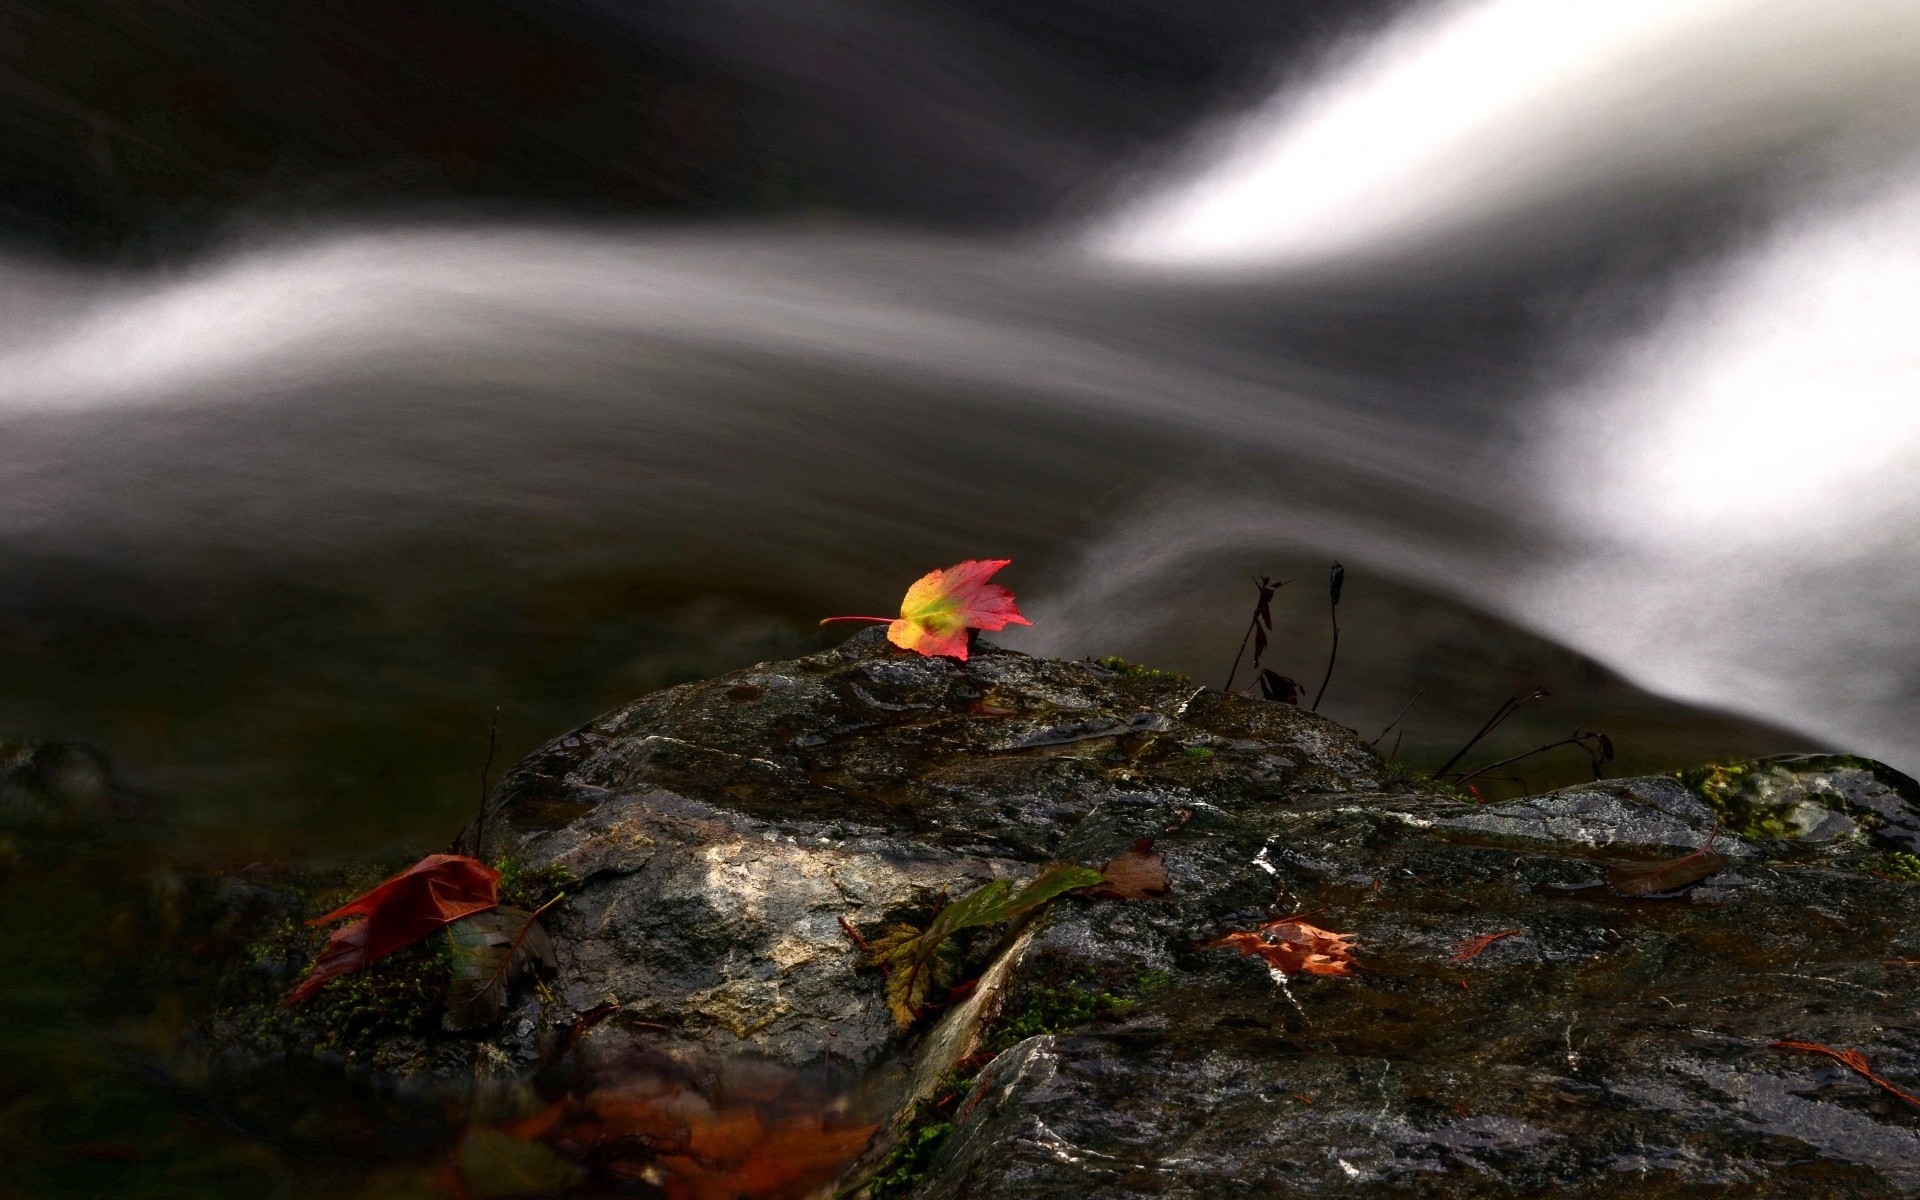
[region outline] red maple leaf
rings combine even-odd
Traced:
[[[1232,947],[1247,955],[1260,957],[1272,967],[1286,974],[1304,973],[1343,976],[1352,974],[1352,934],[1334,933],[1311,925],[1298,917],[1287,917],[1260,925],[1254,930],[1229,933],[1207,945],[1211,947]]]
[[[1010,624],[1031,625],[1019,611],[1013,593],[1001,585],[988,582],[995,573],[1010,564],[1011,560],[967,560],[945,569],[932,571],[913,583],[902,600],[900,618],[846,616],[825,618],[821,624],[837,621],[874,621],[888,624],[888,639],[895,645],[928,656],[948,656],[964,661],[968,658],[968,629],[998,631]]]
[[[499,872],[470,857],[435,853],[339,908],[307,923],[319,926],[351,915],[364,918],[335,930],[308,974],[287,997],[287,1005],[299,1003],[335,977],[362,968],[425,937],[456,919],[497,906]]]

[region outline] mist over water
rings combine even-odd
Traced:
[[[666,608],[715,596],[741,628],[875,606],[924,568],[973,554],[1012,554],[1036,627],[1008,644],[1062,654],[1125,652],[1198,668],[1233,638],[1238,582],[1270,561],[1337,557],[1389,585],[1503,617],[1615,668],[1650,690],[1762,718],[1911,767],[1920,638],[1906,618],[1920,589],[1920,380],[1910,334],[1920,230],[1896,114],[1920,94],[1920,15],[1896,3],[1825,6],[1772,0],[1555,6],[1488,0],[1411,9],[1379,32],[1297,68],[1269,105],[1204,134],[1178,165],[1130,184],[1105,221],[993,236],[749,224],[367,223],[268,230],[159,270],[111,271],[16,262],[0,278],[8,320],[0,358],[0,544],[17,566],[8,603],[32,614],[60,606],[71,578],[118,580],[86,601],[161,622],[235,601],[249,579],[334,591],[342,610],[430,643],[466,594],[559,581],[614,571]],[[1675,196],[1769,216],[1720,227],[1666,276],[1634,275],[1628,319],[1577,320],[1614,304],[1604,247],[1640,217],[1669,226]],[[735,656],[794,648],[784,634],[710,639]],[[447,694],[498,688],[501,668],[436,683]]]

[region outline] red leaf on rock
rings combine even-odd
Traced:
[[[928,656],[948,656],[964,661],[968,658],[968,629],[998,631],[1010,624],[1031,625],[1019,611],[1012,591],[987,581],[1012,560],[967,560],[945,569],[931,571],[907,589],[898,619],[858,616],[825,618],[821,623],[844,620],[887,622],[889,640],[895,645]]]
[[[1247,955],[1259,957],[1283,974],[1306,973],[1321,975],[1345,976],[1352,974],[1352,934],[1334,933],[1311,925],[1297,917],[1287,917],[1261,925],[1252,931],[1232,932],[1206,945],[1210,947],[1232,947]]]
[[[1791,1041],[1775,1041],[1770,1044],[1772,1048],[1817,1054],[1834,1060],[1878,1087],[1910,1104],[1920,1107],[1920,1098],[1906,1092],[1873,1072],[1865,1056],[1857,1050],[1839,1050],[1820,1044]]]
[[[1170,890],[1170,879],[1163,855],[1153,850],[1153,838],[1139,838],[1130,850],[1111,859],[1100,868],[1106,882],[1087,889],[1086,894],[1091,897],[1127,900],[1140,900],[1166,895]]]
[[[450,922],[497,905],[499,872],[470,857],[435,853],[332,912],[307,922],[316,926],[354,915],[363,918],[334,931],[310,971],[285,1001],[291,1006],[307,998],[331,979],[362,968],[429,935]]]
[[[1456,949],[1450,960],[1453,963],[1458,964],[1473,960],[1496,941],[1521,933],[1521,929],[1508,929],[1501,931],[1477,936],[1462,942]]]

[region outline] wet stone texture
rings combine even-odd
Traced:
[[[1919,1094],[1920,861],[1903,857],[1920,825],[1920,787],[1861,759],[1781,759],[1697,776],[1604,781],[1504,804],[1477,806],[1394,774],[1354,733],[1289,705],[1230,697],[1177,676],[1031,658],[981,644],[968,664],[896,652],[875,629],[829,652],[662,691],[553,742],[504,780],[489,821],[488,852],[571,874],[567,901],[546,916],[562,963],[547,1000],[528,995],[484,1045],[506,1063],[582,1013],[612,1011],[584,1037],[587,1050],[642,1038],[662,1052],[876,1071],[961,1043],[941,1104],[907,1109],[898,1126],[932,1151],[906,1171],[878,1146],[852,1179],[889,1177],[879,1194],[933,1200],[1080,1197],[1874,1196],[1920,1194],[1920,1109],[1826,1058],[1772,1048],[1781,1039],[1858,1049],[1890,1083]],[[1026,879],[1049,861],[1099,865],[1147,836],[1164,855],[1173,887],[1160,900],[1057,900],[1016,937],[971,944],[970,974],[994,965],[993,984],[950,1015],[975,1021],[962,1035],[899,1033],[846,928],[869,936],[995,878]],[[1212,941],[1292,913],[1357,939],[1352,976],[1287,975]],[[1610,866],[1684,856],[1712,837],[1728,869],[1675,896],[1631,900],[1602,883]],[[1468,961],[1454,961],[1463,943],[1510,930]]]
[[[892,921],[925,921],[944,893],[955,898],[994,878],[1020,879],[1065,856],[1103,812],[1159,814],[1245,795],[1279,803],[1288,797],[1375,791],[1387,784],[1380,760],[1350,733],[1289,706],[1239,701],[1170,674],[1124,675],[1091,665],[1037,659],[983,645],[967,664],[899,652],[875,629],[831,652],[662,691],[555,742],[520,764],[502,784],[490,843],[536,868],[560,867],[576,878],[567,907],[549,920],[561,948],[563,1001],[575,1012],[617,1003],[621,1014],[599,1038],[645,1027],[670,1046],[706,1054],[754,1054],[791,1067],[830,1058],[868,1069],[901,1049],[877,973],[857,969],[861,954],[841,922],[875,933]]]

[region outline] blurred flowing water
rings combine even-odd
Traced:
[[[817,615],[883,609],[920,572],[967,556],[1003,556],[1034,625],[1002,640],[1049,655],[1120,654],[1221,682],[1260,572],[1286,578],[1270,665],[1313,685],[1326,663],[1326,562],[1348,565],[1341,657],[1323,710],[1371,735],[1419,691],[1402,757],[1433,767],[1509,693],[1554,690],[1488,747],[1508,754],[1585,724],[1611,732],[1630,770],[1793,748],[1843,747],[1920,768],[1911,733],[1920,705],[1920,367],[1911,330],[1920,259],[1920,195],[1907,138],[1920,89],[1920,12],[1905,4],[1746,0],[1552,5],[1480,0],[1413,6],[1283,66],[1267,101],[1208,121],[1176,153],[1112,161],[1098,202],[1040,228],[965,234],[793,218],[701,225],[555,217],[316,218],[240,228],[201,253],[139,268],[83,267],[20,253],[0,270],[0,732],[88,740],[114,757],[177,857],[196,866],[415,852],[443,844],[474,804],[489,712],[499,706],[505,759],[647,689],[828,644]],[[9,974],[52,973],[72,953],[36,943]],[[1534,788],[1577,777],[1577,760],[1525,772]],[[74,944],[103,917],[73,916]]]

